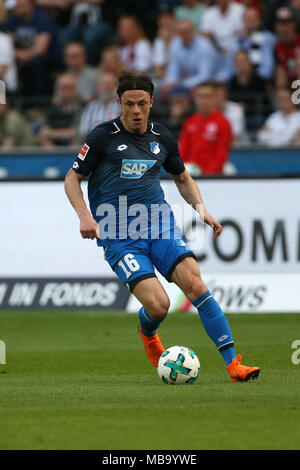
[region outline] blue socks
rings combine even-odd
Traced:
[[[226,366],[231,363],[232,359],[236,357],[233,340],[228,322],[219,305],[208,290],[192,302],[192,303],[197,309],[205,329],[208,335],[216,345],[222,356],[225,362]]]
[[[154,320],[153,317],[152,319],[143,306],[139,311],[139,316],[141,328],[142,333],[147,336],[154,336],[158,327],[159,327],[161,321]]]
[[[208,335],[216,345],[222,356],[227,367],[232,361],[232,359],[236,357],[233,340],[228,322],[219,305],[208,290],[207,291],[192,302],[197,309],[205,329]],[[162,321],[158,321],[152,318],[145,309],[143,306],[139,311],[139,317],[142,333],[147,336],[154,336],[158,327]]]

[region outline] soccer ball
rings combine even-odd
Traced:
[[[194,351],[184,346],[174,346],[165,350],[159,359],[158,366],[158,373],[163,382],[167,384],[190,384],[195,382],[200,372],[200,363]]]

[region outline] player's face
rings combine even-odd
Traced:
[[[151,98],[149,93],[143,90],[128,90],[123,93],[119,102],[122,112],[121,120],[126,130],[132,133],[139,134],[146,132],[150,110],[152,106],[153,102],[153,98]]]

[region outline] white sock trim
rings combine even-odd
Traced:
[[[208,299],[212,298],[212,295],[209,296],[205,299],[197,306],[196,307],[197,309],[201,307]]]
[[[230,341],[222,345],[217,348],[219,350],[221,348],[222,348],[227,345],[231,344],[233,347],[234,343],[233,340]]]

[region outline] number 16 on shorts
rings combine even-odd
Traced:
[[[129,253],[130,254],[125,255],[117,264],[120,268],[121,267],[126,277],[126,280],[130,278],[131,275],[140,269],[140,265],[136,259],[135,260],[134,255]]]

